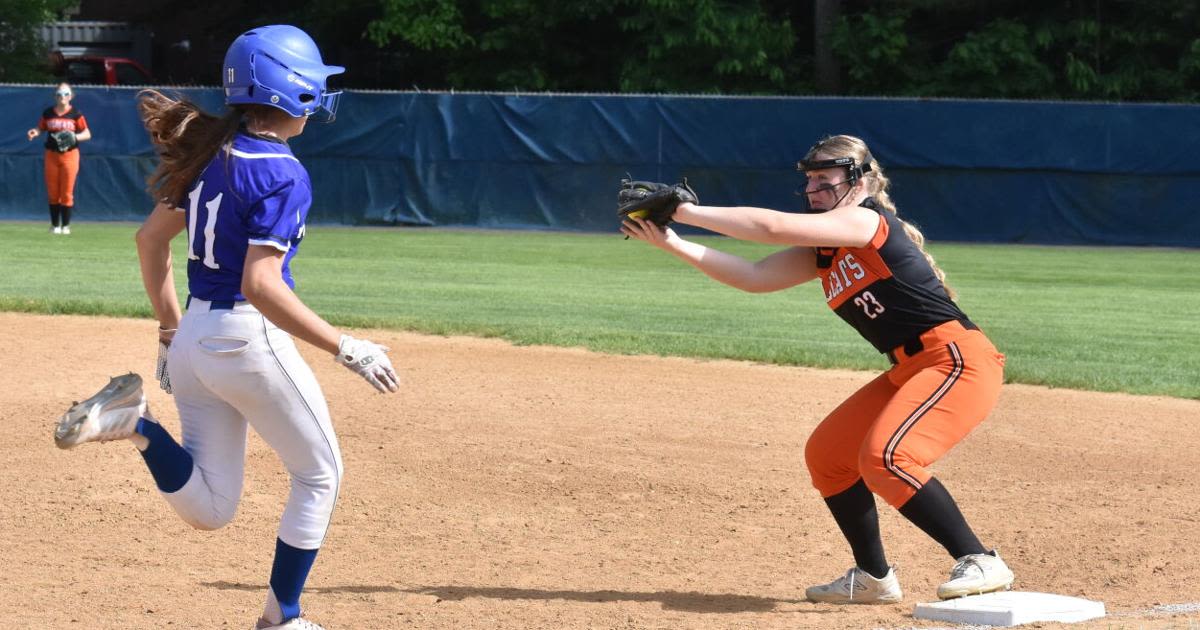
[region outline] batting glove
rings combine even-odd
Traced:
[[[159,346],[155,374],[155,378],[159,381],[159,385],[162,390],[169,394],[173,394],[168,368],[167,359],[169,350],[169,346],[177,329],[164,329],[159,327]]]
[[[336,361],[362,377],[379,391],[383,393],[398,391],[398,378],[387,355],[388,347],[365,340],[354,338],[348,335],[341,335]]]

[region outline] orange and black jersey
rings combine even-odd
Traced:
[[[882,209],[870,198],[860,204],[875,211],[880,217],[879,226],[872,240],[863,247],[816,248],[817,270],[828,305],[882,353],[916,342],[922,333],[944,322],[958,320],[970,329],[975,327],[951,299],[921,251],[905,233],[901,221],[895,214]]]
[[[77,134],[82,132],[88,128],[86,120],[82,113],[77,108],[73,107],[63,114],[58,114],[52,106],[43,111],[38,128],[51,134],[60,131],[71,131]],[[44,145],[47,150],[56,150],[56,145],[52,137],[48,135]]]

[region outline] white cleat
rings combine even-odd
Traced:
[[[270,625],[270,622],[260,618],[256,624],[254,630],[325,630],[322,626],[301,617],[297,617],[277,625]]]
[[[848,570],[846,574],[830,583],[806,588],[806,596],[809,601],[842,604],[890,604],[900,602],[903,596],[894,567],[890,567],[887,574],[881,580],[855,567]]]
[[[142,388],[142,378],[136,374],[132,373],[112,378],[106,386],[87,400],[75,404],[62,416],[55,430],[55,444],[62,449],[69,449],[86,442],[97,441],[107,441],[132,437],[135,432],[138,419],[147,414],[147,404]]]
[[[940,585],[937,592],[938,597],[943,600],[1010,589],[1014,579],[1014,575],[995,550],[989,553],[969,554],[958,559],[950,574],[950,580]]]
[[[57,226],[53,226],[49,231],[53,234],[62,234],[63,232],[61,227]]]
[[[69,235],[71,234],[71,230],[69,226],[62,226],[61,230],[61,234],[65,235]]]

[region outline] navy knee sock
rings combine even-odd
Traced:
[[[177,443],[158,423],[139,418],[136,428],[136,432],[146,437],[150,444],[141,454],[160,491],[170,493],[178,491],[190,478],[193,468],[193,460],[190,454]]]
[[[276,550],[270,580],[270,586],[280,607],[284,621],[300,616],[299,598],[318,551],[317,549],[306,550],[293,547],[277,538]]]
[[[66,227],[70,225],[73,207],[74,206],[61,205],[59,206],[62,217],[62,226]]]
[[[839,494],[826,498],[825,501],[844,536],[850,545],[857,567],[877,578],[882,578],[888,573],[889,569],[879,533],[878,515],[873,495],[860,478],[854,485]]]
[[[57,204],[49,204],[49,210],[51,222],[53,227],[60,227],[61,223],[61,207]]]
[[[956,559],[965,555],[981,553],[987,551],[970,528],[956,503],[941,483],[935,478],[931,478],[909,501],[899,508],[900,513],[946,549]]]

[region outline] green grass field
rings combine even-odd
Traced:
[[[661,251],[616,235],[592,234],[313,226],[294,265],[300,296],[316,311],[338,325],[401,329],[427,333],[501,337],[516,343],[580,346],[603,352],[734,358],[772,363],[878,370],[888,362],[826,307],[816,283],[774,294],[752,295],[715,283]],[[1200,250],[935,244],[930,247],[960,295],[959,304],[1008,356],[1008,381],[1070,388],[1200,398],[1200,349],[1195,330],[1200,309]],[[128,223],[78,224],[70,237],[52,236],[41,223],[0,222],[0,310],[150,317],[149,304],[143,295],[132,236],[136,226]],[[706,237],[706,243],[755,259],[775,248]],[[182,237],[176,240],[177,281],[184,292]]]

